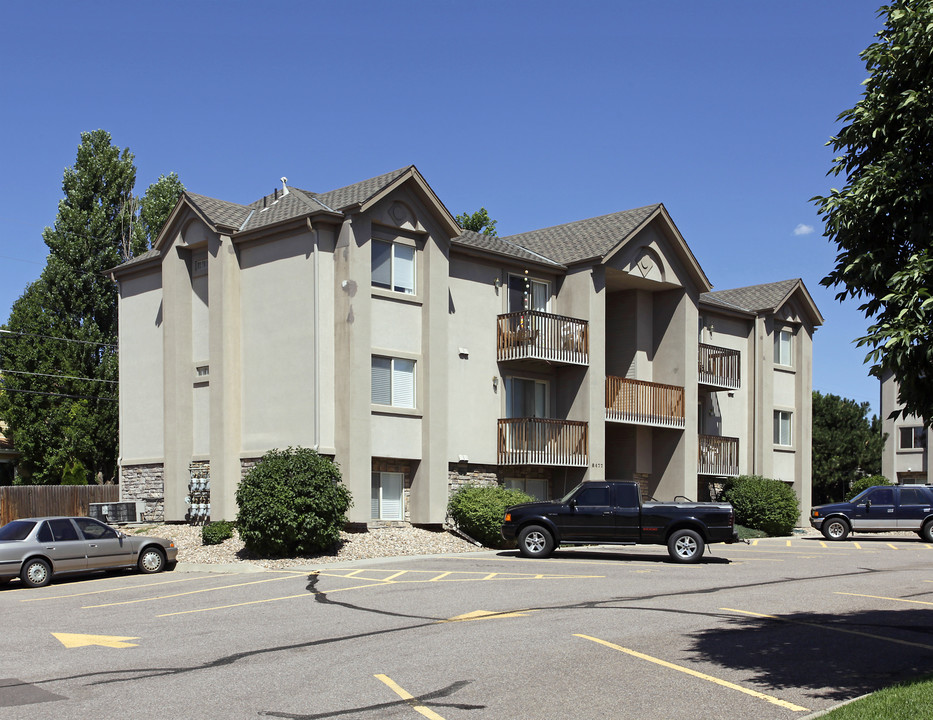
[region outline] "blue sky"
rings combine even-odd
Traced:
[[[53,2],[8,4],[0,33],[0,126],[5,143],[0,173],[0,323],[5,322],[12,304],[43,269],[46,250],[40,233],[55,220],[64,168],[73,164],[82,131],[104,128],[136,155],[138,193],[163,174],[174,170],[192,192],[245,204],[276,188],[283,174],[292,186],[322,192],[414,163],[454,215],[486,206],[503,236],[662,201],[717,290],[801,276],[826,320],[814,338],[814,389],[870,403],[877,413],[879,392],[852,340],[867,326],[854,301],[842,306],[819,282],[832,268],[836,252],[825,238],[811,198],[842,182],[826,176],[833,154],[825,144],[837,128],[836,116],[858,100],[867,71],[858,56],[881,27],[877,0],[785,0],[777,4],[732,0],[569,2],[533,1],[251,2],[193,0],[185,3]]]

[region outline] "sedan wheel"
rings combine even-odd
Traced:
[[[139,571],[147,574],[160,572],[165,566],[165,556],[159,548],[151,547],[147,547],[142,551],[137,564]]]
[[[23,583],[30,587],[36,588],[48,585],[51,579],[51,568],[48,562],[40,558],[36,558],[27,561],[22,568],[20,576]]]
[[[687,529],[682,529],[674,532],[670,537],[668,541],[668,549],[670,557],[676,562],[683,563],[695,563],[699,561],[705,549],[705,544],[703,539],[697,532]]]

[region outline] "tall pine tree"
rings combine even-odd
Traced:
[[[114,283],[103,273],[150,246],[184,187],[174,173],[153,184],[143,199],[133,197],[136,170],[131,152],[113,145],[109,133],[99,130],[82,134],[75,164],[64,172],[63,195],[54,226],[42,234],[49,251],[46,266],[38,280],[14,303],[0,347],[4,391],[0,396],[0,417],[9,425],[8,433],[21,456],[19,469],[26,482],[41,483],[77,482],[93,478],[108,480],[115,478],[118,447],[117,362],[117,292]]]

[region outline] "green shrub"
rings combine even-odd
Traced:
[[[233,537],[233,524],[228,521],[218,521],[205,524],[202,528],[202,545],[214,545],[219,544]]]
[[[290,448],[284,451],[274,450],[267,452],[239,484],[236,495],[239,510],[236,522],[238,534],[248,549],[260,555],[285,556],[309,555],[336,546],[340,537],[340,531],[346,522],[346,512],[352,504],[351,495],[341,480],[339,468],[333,461],[308,448]]]
[[[88,485],[88,478],[90,474],[85,465],[79,459],[73,459],[65,463],[63,470],[61,480],[61,485]]]
[[[532,497],[520,491],[507,489],[501,486],[476,486],[468,485],[463,487],[449,499],[448,514],[460,530],[488,547],[500,547],[504,542],[500,533],[505,509],[510,506],[533,501]]]
[[[759,476],[741,476],[729,482],[723,492],[723,498],[732,504],[735,510],[735,522],[748,528],[762,531],[772,536],[790,534],[797,523],[799,516],[799,501],[792,488],[784,482]]]
[[[882,475],[875,475],[859,478],[852,483],[851,487],[846,496],[846,501],[850,501],[858,494],[870,487],[878,485],[886,485],[890,484],[887,478]]]

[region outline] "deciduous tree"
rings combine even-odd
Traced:
[[[838,117],[843,127],[829,143],[838,154],[829,174],[845,179],[845,186],[814,199],[825,222],[825,235],[840,248],[835,267],[822,284],[841,288],[836,299],[859,298],[870,326],[857,343],[870,349],[866,359],[875,375],[890,369],[898,380],[903,410],[933,422],[933,204],[933,0],[901,0],[879,9],[885,25],[862,55],[870,74],[861,100]]]
[[[496,227],[497,221],[490,218],[486,209],[482,207],[472,214],[466,213],[459,215],[455,218],[460,226],[465,229],[495,237],[497,236],[497,232]]]
[[[824,395],[814,390],[812,405],[812,456],[813,504],[819,504],[844,500],[851,483],[860,477],[880,474],[882,452],[884,441],[879,418],[875,416],[868,420],[869,402],[861,403],[830,394]]]

